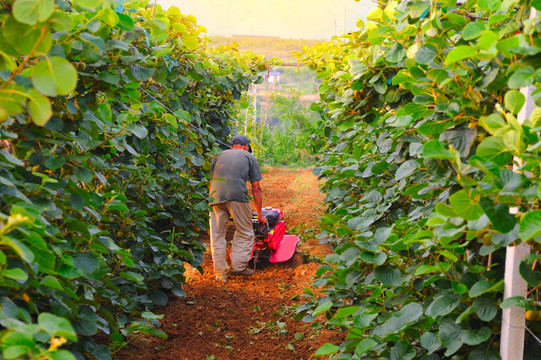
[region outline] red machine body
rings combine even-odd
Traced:
[[[296,246],[300,239],[294,235],[286,235],[286,224],[283,218],[284,216],[282,210],[271,207],[267,207],[262,209],[263,216],[267,219],[269,225],[265,226],[259,224],[256,211],[253,215],[252,221],[256,238],[252,253],[252,257],[256,262],[261,258],[267,258],[272,263],[289,261],[295,253]]]

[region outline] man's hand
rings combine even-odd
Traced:
[[[268,222],[267,220],[263,215],[259,214],[258,215],[258,222],[262,224],[267,224]]]

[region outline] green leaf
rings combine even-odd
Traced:
[[[518,131],[514,130],[508,130],[504,135],[503,137],[504,143],[509,151],[513,154],[517,155],[522,153],[523,148],[524,148],[521,136]]]
[[[414,160],[408,160],[406,161],[400,165],[395,174],[395,178],[397,181],[407,177],[414,173],[414,172],[419,166],[419,164]]]
[[[446,65],[450,65],[454,62],[460,61],[464,59],[473,57],[477,55],[477,50],[475,47],[466,45],[460,45],[462,46],[458,46],[450,51],[446,58],[445,63]]]
[[[16,84],[6,84],[3,89],[0,89],[0,106],[6,110],[9,115],[15,115],[21,113],[23,110],[23,105],[26,101],[24,94],[25,92],[25,88]]]
[[[5,245],[9,247],[16,252],[18,256],[22,258],[26,262],[31,264],[34,260],[34,255],[32,251],[22,243],[17,240],[4,236],[0,237],[0,244]]]
[[[445,294],[436,297],[434,301],[430,304],[426,311],[427,315],[433,318],[442,317],[450,313],[459,305],[461,297],[459,294]]]
[[[356,315],[354,319],[354,326],[361,329],[364,329],[372,325],[373,320],[378,317],[378,313],[361,313],[363,314]]]
[[[102,11],[102,14],[100,18],[104,23],[112,27],[116,26],[119,22],[119,17],[117,13],[112,9],[108,8],[104,8]]]
[[[478,22],[472,22],[468,24],[467,24],[464,29],[462,33],[462,36],[464,40],[471,40],[476,38],[480,36],[486,30],[486,26],[484,23]]]
[[[531,267],[531,265],[524,261],[521,261],[521,262],[519,266],[519,272],[520,274],[527,283],[532,287],[538,287],[541,282],[541,273],[537,271],[533,271]]]
[[[476,45],[477,48],[481,50],[488,50],[494,45],[495,45],[498,40],[498,35],[494,32],[490,30],[488,30],[482,34],[478,41]]]
[[[482,9],[492,12],[493,12],[499,9],[500,7],[501,1],[499,0],[479,0],[478,3],[479,8]]]
[[[16,331],[12,331],[4,335],[2,339],[1,346],[4,358],[7,359],[14,359],[19,358],[28,353],[32,353],[36,346],[35,340],[33,338],[31,333],[25,333]]]
[[[64,288],[61,284],[58,279],[51,275],[47,275],[41,280],[40,284],[46,286],[50,287],[50,288],[62,291]]]
[[[65,162],[65,158],[62,156],[56,156],[52,155],[46,158],[45,157],[44,164],[48,169],[52,170],[56,170],[60,168]]]
[[[473,303],[473,307],[478,315],[480,320],[485,321],[490,321],[496,317],[498,311],[498,307],[494,298],[490,297],[481,297],[476,299]]]
[[[437,202],[435,206],[435,211],[440,215],[447,217],[447,218],[456,217],[457,215],[450,206],[440,202]]]
[[[88,169],[81,167],[75,167],[73,170],[74,175],[80,180],[84,182],[85,183],[89,183],[91,182],[93,178],[93,174]]]
[[[129,16],[125,14],[118,14],[119,20],[117,27],[128,32],[133,30],[134,26],[134,22],[132,18]]]
[[[411,18],[424,18],[429,10],[431,5],[430,1],[419,1],[412,3],[409,7],[409,14]]]
[[[63,58],[55,56],[39,61],[32,69],[32,83],[37,90],[43,94],[50,96],[66,95],[70,93],[75,89],[77,82],[77,71],[70,62]]]
[[[362,252],[360,255],[360,259],[368,263],[374,264],[377,265],[383,265],[386,260],[388,256],[386,252],[379,252],[376,254],[366,251],[368,252]]]
[[[386,60],[390,62],[395,63],[402,61],[406,55],[406,51],[401,44],[397,42],[391,49],[391,50],[387,52],[384,56]]]
[[[356,355],[360,356],[365,353],[371,349],[376,345],[377,345],[377,342],[371,338],[366,338],[361,341],[356,347],[354,351]]]
[[[492,114],[488,116],[489,117],[484,116],[479,119],[479,124],[487,131],[492,135],[503,135],[509,126],[502,117],[498,114]]]
[[[88,274],[92,274],[98,269],[99,263],[98,258],[93,254],[89,252],[82,252],[78,253],[75,253],[72,255],[75,267],[84,273]]]
[[[395,269],[390,266],[386,265],[382,265],[377,267],[374,271],[374,278],[379,281],[385,285],[399,285],[401,282],[401,277],[402,275],[400,269]]]
[[[122,272],[119,274],[120,276],[128,279],[137,283],[141,283],[144,281],[144,277],[141,275],[140,274],[129,271],[125,271],[127,272]]]
[[[525,66],[527,67],[522,67],[512,73],[508,80],[508,85],[510,89],[516,89],[533,84],[535,77],[535,69],[530,66]]]
[[[511,231],[515,227],[516,223],[516,219],[514,215],[510,214],[509,209],[506,205],[500,204],[494,204],[492,200],[488,198],[482,197],[480,201],[481,208],[490,220],[495,230],[501,233],[507,233]]]
[[[490,346],[487,350],[487,346],[483,345],[480,345],[480,346],[473,350],[470,354],[468,358],[468,360],[501,360],[501,356],[497,350],[491,347]]]
[[[520,39],[516,36],[512,36],[514,37],[510,37],[499,40],[496,46],[497,48],[504,56],[509,57],[513,56],[513,53],[510,51],[520,47]]]
[[[79,310],[78,317],[73,321],[73,326],[77,334],[81,335],[94,336],[97,332],[97,324],[98,316],[90,306],[86,305],[79,305]]]
[[[374,236],[374,240],[379,244],[380,243],[382,243],[387,240],[390,235],[392,231],[393,227],[382,227],[377,229]]]
[[[76,232],[77,232],[90,238],[90,234],[88,230],[88,223],[77,219],[75,218],[69,218],[64,221],[64,226],[71,231]]]
[[[146,311],[141,314],[141,317],[147,320],[159,320],[163,319],[164,315],[162,314],[153,314],[155,313],[148,311]]]
[[[352,287],[359,282],[363,275],[362,273],[358,271],[352,270],[347,273],[345,280],[345,282],[348,287]]]
[[[439,254],[450,260],[453,262],[458,262],[459,258],[451,252],[446,250],[441,250]],[[456,291],[458,293],[462,293],[464,292]],[[447,264],[449,263],[444,263]],[[441,264],[443,264],[442,262]]]
[[[62,317],[57,316],[49,313],[41,313],[38,317],[38,323],[42,329],[46,331],[50,336],[63,337],[70,340],[77,341],[77,336],[72,326],[68,320]]]
[[[448,349],[446,353],[447,356],[451,355],[455,352],[461,347],[463,343],[461,339],[461,334],[463,330],[461,326],[455,323],[456,322],[449,317],[445,317],[440,323],[439,330],[439,335],[442,345]]]
[[[148,134],[148,130],[144,126],[140,126],[133,124],[129,124],[127,127],[128,130],[134,135],[140,139],[141,139],[145,138]]]
[[[444,159],[449,160],[456,159],[456,155],[453,154],[446,149],[440,141],[433,139],[431,139],[423,145],[423,156],[426,158]]]
[[[92,9],[96,8],[102,4],[104,0],[74,0],[75,3],[81,7],[87,9]]]
[[[142,67],[137,65],[130,65],[129,67],[131,73],[135,79],[142,82],[147,80],[151,78],[154,75],[155,69],[153,68]]]
[[[5,277],[8,278],[21,282],[23,282],[27,280],[28,279],[28,275],[23,269],[19,268],[13,268],[9,269],[4,269],[0,274]]]
[[[182,42],[186,47],[186,48],[190,50],[194,50],[198,47],[199,43],[198,37],[194,35],[183,35],[182,38]]]
[[[503,284],[503,279],[501,282],[494,284],[493,282],[489,281],[482,280],[477,282],[470,288],[469,295],[471,298],[476,297],[483,294],[487,292],[491,292],[495,291],[501,287],[499,286]]]
[[[104,40],[100,37],[87,32],[84,32],[80,34],[80,36],[81,40],[87,45],[96,50],[101,54],[106,52],[107,49]]]
[[[124,212],[128,212],[129,210],[129,209],[126,204],[122,202],[117,200],[113,200],[108,206],[107,208],[110,210],[116,210]]]
[[[187,122],[191,122],[192,121],[192,117],[190,113],[184,110],[180,109],[175,111],[175,114]]]
[[[333,304],[333,302],[331,301],[327,301],[317,307],[313,312],[312,315],[315,316],[326,312],[332,308]]]
[[[449,201],[452,207],[454,213],[463,218],[467,220],[477,220],[483,213],[482,209],[478,202],[471,198],[466,190],[460,190],[450,196]]]
[[[528,212],[522,219],[520,223],[519,232],[519,237],[524,241],[529,240],[541,234],[541,210],[533,210],[535,211]]]
[[[168,113],[166,114],[165,115],[165,120],[172,126],[176,129],[178,129],[178,123],[176,117]]]
[[[382,19],[384,14],[382,9],[378,7],[376,7],[370,11],[367,15],[367,20],[372,21],[377,21],[380,19]]]
[[[324,355],[328,355],[333,354],[338,352],[340,348],[338,346],[328,343],[326,343],[317,350],[315,354],[317,356]]]
[[[2,148],[0,151],[0,153],[4,158],[8,162],[17,166],[24,166],[24,163],[19,159],[13,155]]]
[[[30,89],[27,93],[28,97],[28,107],[30,112],[31,118],[34,123],[39,126],[44,126],[48,121],[52,115],[52,110],[50,102],[48,98],[44,96],[39,93],[34,89]]]
[[[416,352],[414,348],[406,341],[402,341],[398,343],[391,349],[390,358],[390,360],[410,360],[416,357]]]
[[[487,327],[483,327],[476,330],[464,330],[462,334],[462,341],[466,344],[471,346],[480,344],[486,341],[491,337],[492,333],[491,329]]]
[[[424,265],[426,264],[421,265],[416,269],[415,274],[416,276],[423,275],[429,273],[446,273],[448,272],[450,268],[450,264],[445,262],[439,262],[433,265]]]
[[[383,337],[391,333],[395,333],[401,330],[408,325],[409,325],[418,320],[423,314],[423,309],[421,305],[417,303],[409,303],[397,312],[392,313],[392,317],[388,319],[385,323],[377,326],[373,331],[373,335]]]
[[[360,308],[359,306],[347,306],[349,307],[344,307],[339,309],[334,316],[335,317],[339,319],[343,319],[348,317],[357,312]]]
[[[31,25],[35,25],[39,22],[43,22],[47,20],[51,15],[53,13],[55,4],[54,0],[16,0],[13,5],[13,15],[17,21],[27,24]]]
[[[49,352],[48,355],[49,356],[51,360],[76,360],[76,358],[70,351],[61,349],[53,352]]]
[[[438,52],[437,48],[434,46],[429,44],[427,45],[425,44],[420,47],[417,52],[415,58],[418,63],[424,64],[428,64],[432,63],[435,57],[437,56]]]
[[[42,53],[48,53],[52,45],[52,37],[50,32],[47,32],[43,35],[38,27],[34,26],[30,26],[16,21],[14,17],[7,17],[2,29],[4,40],[12,45],[15,49],[18,52],[22,55],[28,55],[38,43],[36,51]],[[20,41],[20,39],[24,39],[26,41]]]
[[[476,150],[479,157],[492,162],[499,166],[503,166],[508,164],[512,159],[512,155],[507,149],[505,145],[502,137],[496,136],[492,136],[484,139],[481,143]]]
[[[505,96],[504,100],[505,108],[515,115],[519,114],[518,113],[522,108],[525,103],[526,99],[524,95],[519,91],[515,90],[509,90],[505,95]]]
[[[410,75],[408,71],[404,69],[404,70],[399,71],[392,79],[392,85],[396,85],[403,84],[403,85],[408,82],[412,82],[416,80]]]
[[[420,337],[420,342],[422,347],[428,350],[428,354],[430,354],[439,349],[442,345],[440,339],[438,335],[427,331]]]
[[[536,10],[541,11],[541,0],[532,0],[531,2],[531,6],[535,8]]]
[[[389,163],[385,161],[383,161],[376,163],[371,169],[373,174],[378,175],[383,173],[388,170],[389,166]]]
[[[505,299],[499,306],[503,309],[513,308],[512,307],[516,306],[524,308],[528,308],[531,307],[531,306],[528,300],[521,296],[513,296],[515,297],[510,297]]]

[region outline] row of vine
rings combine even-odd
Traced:
[[[310,65],[322,80],[318,107],[327,124],[320,134],[328,139],[325,162],[313,172],[326,180],[324,187],[329,210],[323,218],[321,240],[334,243],[336,253],[327,257],[315,285],[322,286],[324,297],[306,291],[309,302],[299,308],[298,316],[308,322],[325,313],[328,326],[348,330],[343,344],[326,344],[316,353],[342,359],[498,359],[502,309],[517,306],[530,310],[526,325],[538,338],[541,333],[539,322],[541,274],[537,265],[541,243],[541,147],[541,100],[539,86],[541,82],[541,3],[537,0],[468,0],[460,4],[455,0],[405,0],[382,2],[368,15],[368,23],[359,22],[360,30],[318,45],[299,54],[300,61]],[[527,298],[515,297],[503,301],[503,280],[506,246],[529,243],[532,253],[523,255],[519,271],[529,286]],[[541,355],[535,337],[527,336],[524,359],[538,359]],[[523,123],[516,120],[521,109],[529,114]],[[530,86],[531,100],[518,90]]]
[[[9,0],[0,2],[0,135],[2,143],[0,154],[0,331],[2,358],[55,359],[110,358],[136,334],[167,335],[158,329],[160,316],[151,313],[153,306],[167,304],[169,294],[183,296],[185,263],[200,268],[204,246],[199,240],[199,233],[207,227],[207,173],[218,143],[226,141],[232,130],[230,125],[242,94],[267,66],[259,55],[242,55],[232,47],[209,48],[196,19],[174,7],[165,10],[147,1],[116,2],[104,0]]]

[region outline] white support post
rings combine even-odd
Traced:
[[[508,309],[504,309],[502,313],[502,324],[501,333],[500,354],[503,360],[523,360],[525,336],[525,309],[514,306]],[[526,243],[522,242],[519,246],[507,246],[504,283],[504,300],[510,297],[517,296],[527,297],[528,285],[519,273],[519,266],[522,258],[530,253],[530,246]],[[520,111],[517,117],[518,122],[522,124],[527,117],[528,119],[534,107],[534,105],[531,97],[532,87],[524,87],[520,89],[526,98],[525,104]],[[536,17],[536,10],[531,8],[530,18]],[[511,213],[518,214],[518,208],[512,208]],[[515,157],[515,164],[520,164],[520,160]],[[515,165],[513,170],[517,171],[517,166]]]
[[[519,360],[523,359],[525,332],[525,309],[514,306],[514,307],[503,310],[502,317],[502,323],[500,349],[502,360]],[[519,265],[522,257],[530,253],[530,246],[524,242],[519,245],[507,247],[505,268],[504,289],[504,299],[515,296],[527,297],[527,284],[519,273]]]

